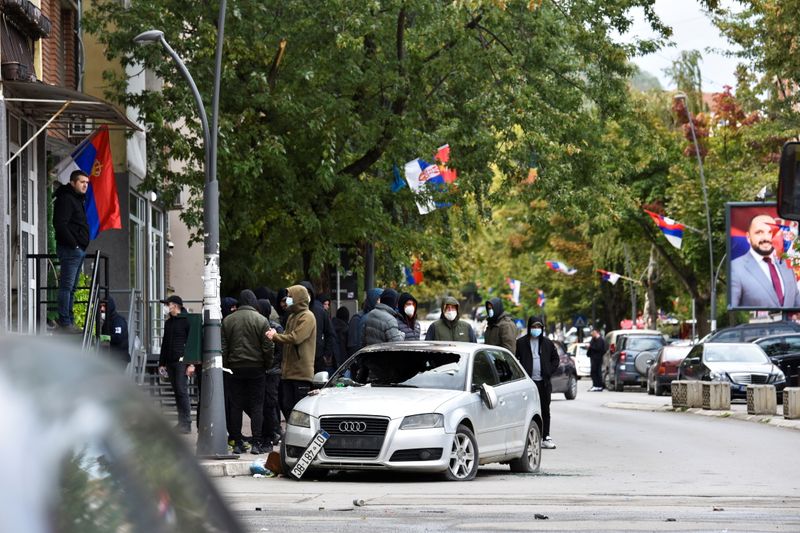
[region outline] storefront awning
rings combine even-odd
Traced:
[[[88,118],[96,122],[114,124],[126,129],[139,131],[142,129],[131,121],[113,105],[101,99],[70,89],[37,82],[2,81],[3,100],[13,104],[27,117],[38,124],[48,122],[50,128],[63,129],[76,124],[86,124]]]

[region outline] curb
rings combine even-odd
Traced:
[[[227,461],[201,461],[200,466],[208,477],[224,477],[251,476],[250,467],[252,461],[231,460]]]
[[[687,413],[709,417],[726,418],[731,418],[744,421],[759,423],[776,427],[789,429],[800,430],[800,420],[792,420],[784,419],[782,415],[752,415],[744,412],[725,410],[710,410],[698,408],[675,408],[669,405],[656,405],[627,402],[611,402],[603,405],[606,407],[617,409],[656,412],[664,412]]]

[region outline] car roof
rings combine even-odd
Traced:
[[[768,335],[763,337],[761,337],[752,341],[753,343],[757,343],[761,341],[770,340],[779,340],[783,338],[800,337],[800,331],[790,333],[784,333],[772,335]]]
[[[721,342],[717,343],[711,342],[707,342],[700,345],[703,346],[729,348],[733,346],[736,346],[745,347],[743,346],[752,347],[754,343],[742,342],[731,343],[729,342]]]
[[[486,348],[506,350],[498,346],[493,346],[489,345],[465,342],[435,341],[402,341],[370,345],[361,349],[358,353],[366,353],[390,351],[410,351],[451,353],[456,352],[462,354],[471,354],[477,350]]]

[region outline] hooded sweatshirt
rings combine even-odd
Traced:
[[[417,320],[417,315],[418,301],[409,293],[402,293],[398,300],[398,312],[401,318],[398,321],[398,326],[401,332],[403,332],[407,341],[412,340],[420,340],[421,332],[421,328],[419,323]],[[414,306],[414,314],[410,317],[405,314],[405,307],[409,302],[413,302]]]
[[[295,285],[288,288],[288,296],[292,298],[293,302],[289,307],[285,333],[276,333],[273,337],[273,341],[284,344],[283,360],[281,369],[282,379],[286,380],[311,381],[314,374],[314,364],[316,349],[316,319],[309,309],[309,292],[301,285]]]
[[[274,347],[273,342],[266,337],[266,333],[270,328],[269,321],[259,313],[257,309],[258,303],[253,292],[246,289],[241,292],[239,300],[240,305],[236,311],[225,318],[222,324],[222,351],[223,365],[227,368],[260,368],[267,369],[272,366]]]
[[[377,305],[380,296],[383,290],[382,288],[374,288],[367,291],[364,308],[353,316],[350,320],[348,332],[348,340],[347,344],[348,350],[348,355],[351,355],[363,347],[363,342],[364,324],[363,317]]]
[[[488,312],[490,303],[493,313],[492,317],[487,318],[487,328],[485,332],[485,344],[490,345],[499,346],[507,349],[514,355],[516,347],[517,329],[516,325],[509,315],[504,311],[504,307],[500,298],[493,298],[485,303]]]
[[[398,294],[392,289],[385,289],[381,295],[380,300],[373,310],[366,315],[363,321],[365,325],[364,344],[365,346],[387,342],[398,342],[404,340],[406,336],[399,330],[398,323],[402,320],[400,316],[393,307],[397,302]]]
[[[77,247],[83,250],[87,248],[90,240],[88,223],[84,207],[85,195],[77,191],[69,184],[64,184],[59,187],[54,194],[55,198],[53,217],[53,224],[56,235],[56,243],[73,249]]]
[[[458,315],[459,305],[458,300],[453,297],[449,296],[444,299],[441,307],[442,315],[440,319],[431,324],[426,334],[426,340],[433,341],[444,341],[477,342],[477,337],[472,327],[466,322],[456,317],[453,321],[447,320],[444,313],[446,305],[455,305]]]
[[[320,372],[325,366],[322,358],[327,357],[334,362],[337,358],[336,355],[338,350],[336,334],[329,314],[325,310],[321,301],[315,299],[315,292],[312,284],[307,281],[301,281],[300,285],[305,287],[308,291],[310,300],[309,304],[309,308],[315,316],[317,328],[316,333],[315,369]]]
[[[127,363],[130,359],[128,349],[128,327],[126,319],[117,313],[114,299],[110,296],[106,301],[106,316],[102,326],[101,333],[110,336],[110,345],[112,350]]]

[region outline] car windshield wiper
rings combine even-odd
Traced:
[[[417,386],[404,384],[392,383],[383,383],[373,382],[372,385],[374,387],[386,387],[409,388],[417,388]]]

